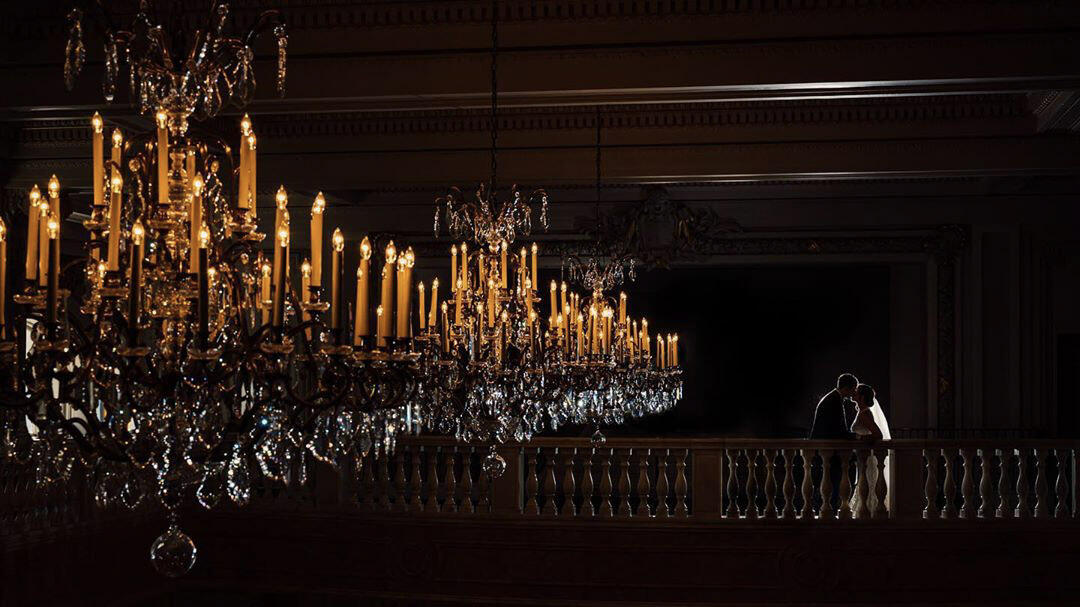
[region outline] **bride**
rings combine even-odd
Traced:
[[[854,396],[857,412],[851,426],[851,432],[861,439],[871,442],[892,439],[888,423],[876,398],[875,390],[869,385],[860,383],[856,388]],[[872,512],[877,509],[876,497],[874,491],[878,475],[878,462],[875,455],[871,455],[868,459],[866,465],[868,510]],[[857,489],[851,500],[851,505],[853,516],[857,516],[859,509],[859,497]],[[890,467],[889,459],[886,455],[884,470],[885,482],[888,483]],[[887,504],[882,506],[887,510]]]

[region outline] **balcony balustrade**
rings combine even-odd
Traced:
[[[630,519],[736,523],[749,520],[836,521],[857,524],[861,520],[981,521],[1075,519],[1077,512],[1076,441],[1023,439],[957,440],[903,439],[876,443],[738,438],[698,439],[666,438],[618,438],[597,446],[582,438],[541,438],[524,445],[506,444],[498,450],[507,463],[507,473],[491,482],[480,468],[487,449],[428,436],[404,439],[390,457],[365,456],[357,474],[337,474],[322,465],[305,488],[262,487],[251,508],[324,508],[379,515],[461,516],[564,520]],[[0,528],[8,538],[48,528],[53,534],[87,522],[121,515],[97,512],[89,492],[80,483],[36,485],[32,471],[7,463],[0,470]],[[143,505],[141,514],[152,512],[152,506]]]

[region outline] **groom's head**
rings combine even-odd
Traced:
[[[841,395],[845,397],[850,397],[854,395],[856,388],[859,384],[859,380],[851,373],[843,373],[838,378],[836,388]]]

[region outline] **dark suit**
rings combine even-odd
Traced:
[[[846,412],[845,398],[835,389],[821,398],[815,410],[813,422],[808,439],[844,439],[851,438]]]

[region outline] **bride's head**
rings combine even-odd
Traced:
[[[869,408],[873,406],[875,401],[875,392],[872,386],[865,384],[860,384],[856,387],[854,399],[860,408]]]

